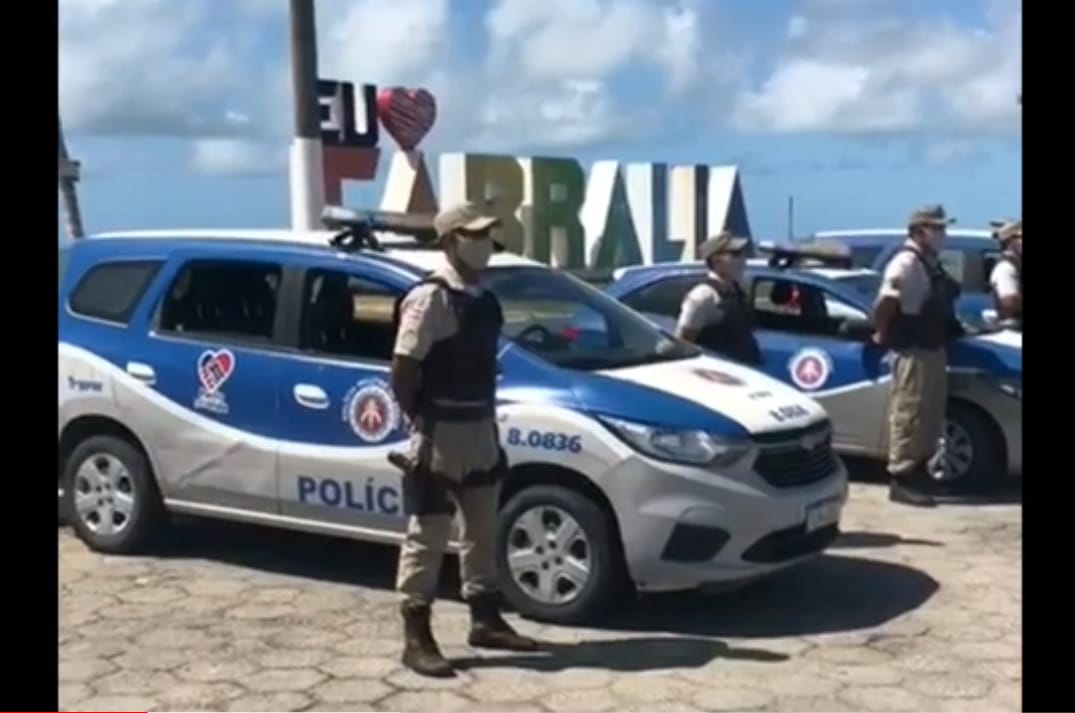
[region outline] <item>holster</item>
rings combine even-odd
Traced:
[[[508,476],[508,465],[505,452],[500,448],[498,461],[494,467],[486,471],[473,471],[467,474],[460,483],[432,470],[422,458],[414,458],[397,451],[390,452],[387,457],[388,461],[402,472],[403,509],[406,515],[421,515],[453,514],[454,508],[450,495],[455,495],[465,489],[489,486],[499,483]]]
[[[455,509],[448,494],[458,489],[458,484],[445,476],[432,471],[424,458],[414,459],[400,452],[395,451],[388,453],[387,460],[402,472],[402,488],[403,510],[405,514],[418,516],[433,515],[451,515]]]
[[[491,470],[483,471],[471,471],[463,480],[463,488],[473,488],[494,485],[503,481],[508,476],[508,465],[506,455],[502,447],[499,451],[498,461]]]

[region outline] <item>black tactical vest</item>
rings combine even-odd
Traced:
[[[432,277],[415,284],[435,284],[447,292],[459,326],[455,335],[436,342],[421,363],[421,380],[416,407],[416,415],[428,424],[437,421],[474,421],[495,416],[498,342],[503,322],[501,307],[495,295],[487,290],[477,295],[451,288],[442,278]],[[395,302],[394,323],[398,330],[403,295]]]
[[[953,334],[956,319],[954,305],[960,291],[958,283],[947,274],[940,262],[927,260],[920,251],[909,247],[904,247],[896,253],[911,252],[925,269],[929,277],[929,291],[918,315],[907,315],[900,311],[895,318],[890,331],[888,347],[895,350],[912,349],[935,350],[944,349]]]
[[[1020,295],[1022,294],[1022,289],[1021,266],[1020,261],[1014,256],[1008,253],[1003,253],[1000,259],[1001,262],[1008,262],[1014,267],[1017,276]],[[993,303],[999,317],[1004,318],[1013,319],[1020,323],[1022,318],[1021,306],[1018,313],[1014,315],[1004,315],[1000,300],[995,289],[992,289]]]
[[[697,340],[698,345],[741,363],[757,365],[762,363],[761,351],[753,333],[754,326],[753,311],[743,290],[736,282],[725,282],[710,278],[704,282],[714,289],[720,297],[723,318],[718,322],[707,325],[700,330]]]

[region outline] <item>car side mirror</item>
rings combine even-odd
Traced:
[[[850,317],[842,321],[839,328],[839,332],[842,336],[859,341],[868,341],[872,336],[875,330],[872,320],[868,318]]]

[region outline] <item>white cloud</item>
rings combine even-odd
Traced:
[[[198,172],[214,175],[267,175],[278,174],[285,170],[287,162],[287,146],[282,144],[271,144],[243,139],[227,138],[197,139],[193,144],[191,166]]]
[[[656,113],[643,106],[626,104],[613,90],[614,81],[628,68],[648,68],[661,79],[667,99],[674,101],[699,81],[702,45],[702,24],[694,3],[656,0],[496,0],[485,19],[489,46],[484,75],[476,78],[487,89],[476,98],[479,109],[480,124],[464,143],[490,150],[508,149],[511,145],[563,149],[621,139],[645,132],[654,122]],[[652,97],[642,97],[642,102],[652,102]]]
[[[693,71],[699,49],[697,15],[691,7],[651,2],[647,0],[497,0],[486,19],[491,45],[491,61],[498,64],[514,57],[525,77],[534,80],[559,80],[570,77],[591,79],[608,76],[631,61],[666,69],[680,82]]]
[[[493,0],[485,5],[463,0],[316,0],[321,75],[353,81],[428,87],[438,99],[438,122],[426,145],[429,150],[562,151],[641,138],[653,132],[687,138],[719,128],[766,132],[821,132],[861,134],[1011,132],[1018,126],[1021,67],[1021,11],[1016,0],[991,0],[990,13],[977,27],[922,13],[939,12],[931,3],[906,0],[803,0],[787,18],[775,18],[777,47],[771,49],[734,20],[738,4],[696,0]],[[286,1],[271,0],[60,0],[60,108],[70,135],[181,136],[191,139],[191,165],[205,171],[260,171],[259,150],[271,138],[284,150],[291,123]],[[646,89],[630,88],[637,78]]]
[[[249,130],[247,123],[235,122],[228,112],[236,110],[230,103],[246,79],[237,69],[233,46],[225,37],[204,32],[210,26],[207,0],[60,0],[59,84],[61,109],[66,126],[71,132],[104,135],[234,135]]]
[[[597,80],[565,80],[556,84],[548,84],[530,89],[522,88],[510,88],[496,92],[487,97],[481,106],[476,132],[468,142],[489,151],[507,150],[513,146],[538,144],[555,148],[588,144],[607,139],[621,129],[612,106],[612,99],[605,84]]]
[[[452,35],[449,31],[449,0],[322,0],[316,4],[320,68],[323,75],[381,84],[407,83],[426,79],[451,50]]]
[[[786,46],[758,86],[745,88],[734,102],[731,120],[734,127],[756,131],[856,133],[867,134],[891,133],[915,130],[956,130],[968,132],[1011,132],[1017,128],[1021,111],[1015,100],[1021,89],[1021,8],[1017,0],[1001,0],[979,25],[960,24],[951,19],[932,15],[901,16],[862,0],[811,0],[806,6],[807,14],[793,17],[786,29]],[[936,11],[928,5],[917,6],[927,13]]]
[[[704,72],[701,0],[495,0],[485,11],[446,0],[317,0],[320,75],[381,85],[427,86],[438,98],[438,122],[427,143],[432,148],[506,150],[523,142],[534,148],[567,149],[644,131],[658,112],[637,105],[647,96],[625,102],[612,88],[630,67],[647,67],[673,102],[710,75]],[[274,0],[61,0],[61,108],[70,134],[176,136],[194,139],[286,137],[290,126],[286,3]],[[283,53],[265,56],[267,34]]]

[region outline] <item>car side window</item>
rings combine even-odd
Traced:
[[[637,312],[676,318],[679,314],[682,303],[687,293],[703,279],[697,276],[685,276],[657,282],[629,295],[622,300],[624,304]]]
[[[756,321],[760,328],[786,333],[827,337],[837,337],[845,314],[829,314],[829,303],[831,299],[824,291],[811,285],[788,279],[770,278],[759,278],[754,280],[751,292],[751,297]]]
[[[752,302],[755,312],[760,314],[791,315],[801,315],[802,307],[800,298],[801,292],[798,286],[788,280],[759,279],[754,281],[752,292]]]
[[[278,304],[278,293],[282,272],[281,266],[273,263],[235,260],[195,260],[185,265],[169,288],[161,305],[157,329],[159,333],[206,336],[226,340],[271,342]]]
[[[843,320],[850,319],[868,319],[869,315],[861,309],[850,304],[830,294],[824,294],[824,302],[828,318]]]
[[[387,362],[391,360],[395,341],[394,308],[401,291],[345,272],[332,270],[311,270],[307,274],[303,292],[300,345],[303,350],[328,356]]]
[[[161,260],[112,262],[96,265],[83,276],[71,293],[68,303],[71,312],[77,315],[122,324],[128,323],[143,295],[163,264]],[[61,263],[61,277],[65,264]]]

